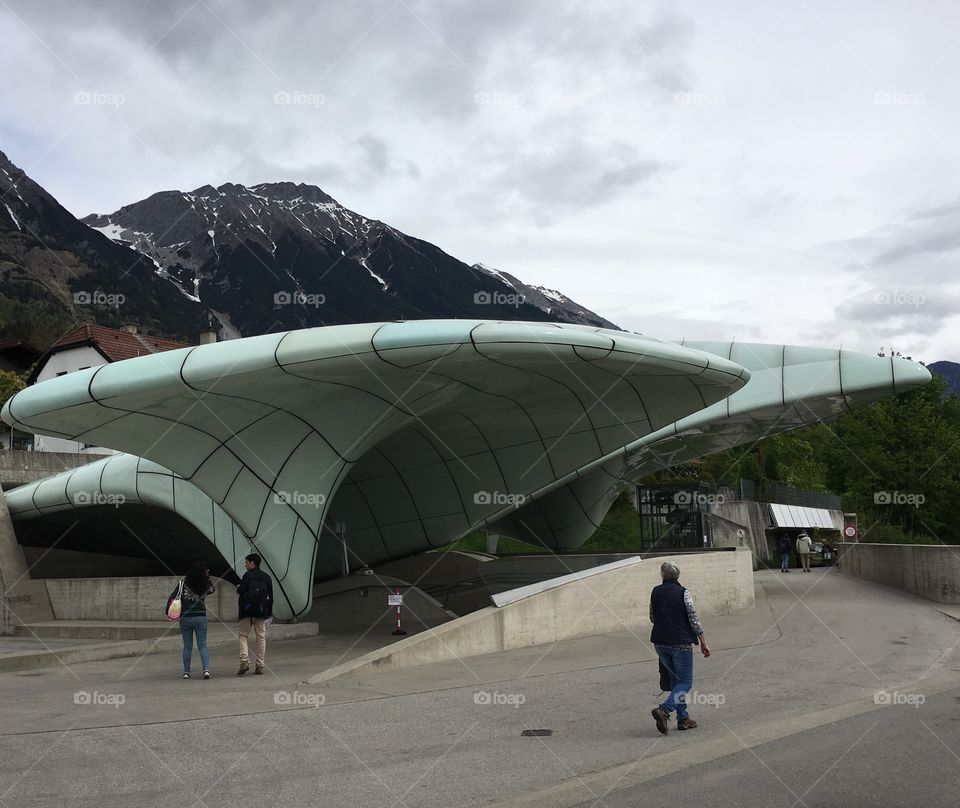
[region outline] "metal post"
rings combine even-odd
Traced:
[[[406,635],[408,633],[401,628],[401,619],[402,597],[399,588],[395,590],[396,608],[396,628],[392,633],[393,635],[398,636]]]

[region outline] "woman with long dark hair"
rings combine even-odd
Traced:
[[[182,657],[183,661],[183,679],[189,679],[190,675],[193,641],[195,635],[202,663],[204,680],[210,678],[209,654],[207,646],[207,636],[208,620],[204,601],[206,596],[215,592],[215,588],[209,576],[209,572],[204,562],[196,561],[189,568],[183,580],[180,626],[183,643]]]

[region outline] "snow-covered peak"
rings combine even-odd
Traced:
[[[234,183],[160,192],[108,215],[91,215],[83,221],[101,234],[147,255],[158,271],[186,296],[242,323],[256,322],[261,329],[275,326],[276,322],[307,324],[384,318],[394,315],[523,317],[538,319],[538,308],[548,320],[615,327],[554,290],[528,286],[510,273],[481,263],[470,268],[427,241],[408,236],[384,223],[349,210],[319,188],[305,183],[279,182],[247,186]],[[275,308],[274,294],[285,300],[287,293],[328,301],[313,312]]]

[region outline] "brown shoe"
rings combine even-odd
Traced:
[[[661,734],[666,735],[668,732],[668,728],[669,714],[664,711],[659,707],[652,709],[651,713],[656,723],[657,729]]]
[[[241,661],[239,669],[236,675],[241,676],[245,674],[250,668],[249,663],[247,662]]]
[[[682,731],[696,728],[698,726],[696,721],[688,717],[688,718],[678,721],[677,725],[677,729]]]
[[[263,666],[257,665],[259,666],[256,666],[254,671],[255,675],[263,675],[264,671],[264,670]]]

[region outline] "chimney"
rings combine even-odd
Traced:
[[[137,334],[139,329],[137,324],[125,324],[120,326],[120,330],[132,334]]]
[[[218,330],[210,326],[203,328],[199,331],[198,340],[198,345],[212,344],[218,342]]]

